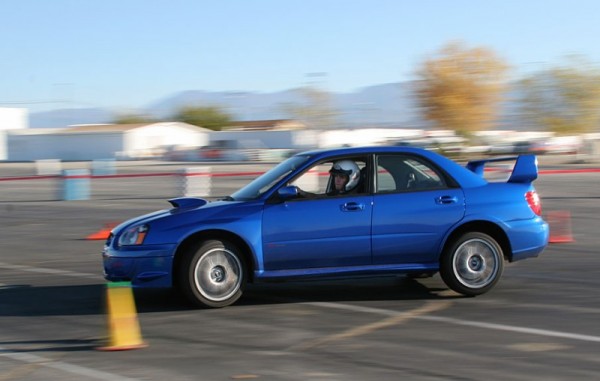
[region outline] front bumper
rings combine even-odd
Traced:
[[[137,247],[117,248],[105,246],[102,253],[105,279],[109,281],[130,281],[133,287],[172,287],[172,282],[173,260],[176,247],[173,243],[168,245],[157,245]]]

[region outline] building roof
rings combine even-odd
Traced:
[[[155,123],[138,123],[136,124],[98,124],[80,125],[76,125],[68,127],[64,132],[122,132],[150,125]]]
[[[98,132],[124,132],[144,127],[152,126],[156,125],[157,126],[161,125],[166,126],[174,125],[180,127],[191,128],[196,129],[200,132],[210,132],[211,130],[186,123],[180,122],[153,122],[149,123],[121,124],[101,124],[79,125],[70,126],[62,131],[68,133],[91,132],[97,133]]]
[[[279,119],[275,120],[268,120],[246,121],[238,121],[232,122],[231,126],[225,130],[241,130],[245,131],[260,130],[282,130],[301,129],[307,127],[302,123],[292,119]]]

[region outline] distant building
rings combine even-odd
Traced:
[[[203,146],[209,144],[209,135],[211,131],[188,124],[177,122],[166,122],[162,123],[110,125],[82,125],[56,129],[25,129],[8,131],[6,136],[7,142],[7,153],[5,161],[30,161],[46,159],[56,159],[68,161],[82,161],[113,158],[120,159],[139,159],[160,156],[165,149],[174,146]]]
[[[225,131],[262,131],[267,130],[272,131],[297,130],[306,129],[307,127],[305,124],[299,121],[290,119],[279,119],[277,120],[269,120],[247,121],[239,121],[233,122],[231,126],[226,128]]]
[[[318,140],[318,134],[312,130],[308,130],[305,124],[299,121],[288,119],[280,119],[276,120],[238,121],[232,123],[231,126],[221,131],[217,131],[210,135],[211,145],[227,149],[258,150],[270,149],[273,150],[295,150],[304,148],[315,147]]]
[[[24,108],[4,108],[0,107],[0,161],[6,160],[8,153],[7,154],[8,148],[7,135],[9,130],[22,129],[26,129],[29,127],[28,110]]]
[[[326,148],[346,146],[349,147],[357,146],[380,145],[389,144],[406,140],[421,139],[424,135],[424,131],[419,129],[367,128],[356,128],[354,129],[336,129],[323,131],[319,137],[319,147]]]

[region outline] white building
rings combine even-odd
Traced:
[[[285,157],[292,151],[312,149],[318,146],[319,132],[307,129],[305,125],[299,121],[287,119],[273,120],[243,121],[232,122],[232,126],[224,130],[213,132],[210,137],[210,145],[224,150],[224,156],[234,158],[245,157],[245,160],[255,160],[278,161]]]
[[[171,146],[203,146],[209,144],[209,130],[188,124],[177,122],[166,122],[162,123],[111,125],[83,125],[57,129],[29,129],[11,130],[7,132],[6,139],[7,154],[5,160],[12,161],[30,161],[48,159],[54,159],[72,161],[81,161],[116,158],[121,159],[136,159],[150,157],[161,154],[164,149]]]
[[[294,149],[313,148],[317,146],[319,133],[313,130],[286,130],[270,131],[266,130],[254,131],[233,131],[227,130],[225,131],[216,131],[211,134],[211,145],[237,149]]]
[[[9,130],[20,129],[28,129],[28,110],[24,108],[4,108],[0,107],[0,161],[7,160],[8,148],[7,136]]]
[[[364,128],[362,129],[350,129],[328,130],[322,131],[319,137],[319,147],[327,148],[345,146],[351,147],[356,146],[365,146],[387,144],[394,141],[417,139],[424,137],[424,130],[412,129],[372,128]]]

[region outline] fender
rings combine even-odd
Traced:
[[[459,221],[451,227],[448,230],[442,239],[438,248],[438,252],[442,253],[443,249],[447,243],[450,236],[456,232],[460,228],[470,223],[481,221],[491,224],[495,225],[501,230],[508,236],[507,231],[507,226],[505,222],[501,220],[491,217],[488,215],[472,214],[465,216]]]

